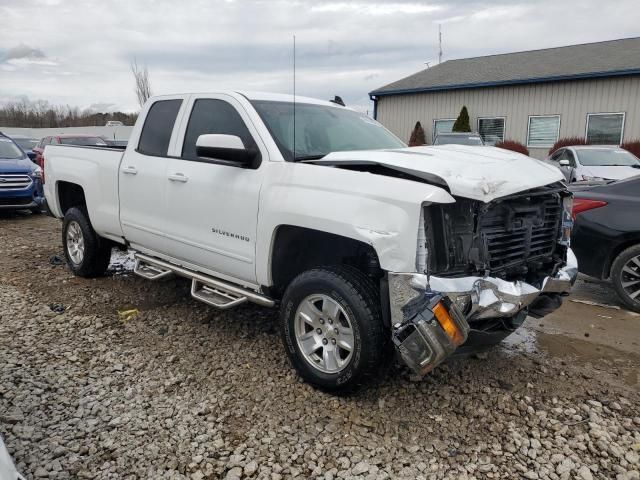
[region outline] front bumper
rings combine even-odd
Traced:
[[[449,299],[456,312],[464,312],[462,329],[468,331],[470,322],[486,319],[513,317],[527,308],[539,310],[539,316],[547,314],[560,306],[561,301],[549,302],[550,298],[558,299],[560,295],[568,293],[577,277],[578,271],[577,260],[572,251],[568,249],[566,265],[553,274],[544,278],[539,287],[520,281],[512,282],[493,277],[475,277],[447,278],[415,273],[388,273],[391,320],[393,328],[393,340],[405,361],[416,373],[423,374],[432,369],[448,355],[438,359],[437,363],[423,364],[418,370],[413,366],[421,363],[407,358],[407,350],[401,348],[400,330],[409,323],[421,324],[419,330],[430,329],[436,335],[439,329],[437,322],[415,320],[429,308],[425,299],[438,295],[445,295]],[[447,352],[454,351],[449,344],[442,349]],[[432,346],[426,345],[423,347],[432,350]],[[422,358],[429,357],[422,352]]]

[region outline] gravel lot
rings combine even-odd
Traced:
[[[545,333],[546,323],[532,322],[509,342],[487,354],[465,359],[453,359],[419,382],[391,366],[378,384],[349,398],[334,398],[302,383],[287,362],[275,325],[276,311],[247,306],[222,313],[190,299],[187,282],[176,280],[153,284],[128,274],[119,266],[109,278],[86,280],[72,277],[64,265],[51,265],[49,257],[62,254],[59,222],[46,217],[6,213],[0,217],[0,243],[3,252],[0,271],[0,431],[18,467],[29,478],[345,478],[470,479],[475,478],[640,479],[639,316],[614,310],[623,331],[619,343],[609,330],[600,344],[598,332],[607,330],[608,309],[582,305],[581,315],[571,315],[574,334]],[[134,306],[141,311],[134,319],[122,320],[116,311]]]

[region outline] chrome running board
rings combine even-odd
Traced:
[[[191,295],[196,299],[220,309],[228,309],[249,301],[263,306],[272,307],[276,304],[272,299],[253,291],[218,279],[208,275],[193,271],[141,253],[133,255],[137,262],[133,272],[144,278],[151,280],[157,280],[175,274],[192,280]]]

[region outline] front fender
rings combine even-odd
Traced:
[[[277,228],[281,225],[288,225],[302,227],[342,236],[363,242],[372,246],[376,252],[382,269],[389,271],[414,271],[417,234],[421,206],[425,203],[450,203],[456,201],[444,189],[420,182],[324,166],[279,162],[270,165],[260,197],[260,211],[257,236],[257,281],[264,285],[272,285],[269,259]]]

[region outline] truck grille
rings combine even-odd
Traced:
[[[557,240],[562,211],[560,201],[555,198],[546,198],[539,202],[522,201],[504,202],[493,207],[481,219],[479,228],[486,256],[485,261],[491,271],[498,270],[529,260],[550,256],[554,251]]]
[[[2,174],[0,177],[0,190],[5,190],[22,189],[26,188],[30,186],[32,182],[31,178],[27,175],[21,174]]]
[[[555,184],[495,200],[487,204],[463,198],[456,198],[456,203],[425,207],[425,229],[429,271],[435,274],[451,277],[487,273],[505,278],[519,278],[553,260],[559,238],[562,215],[562,197],[565,186]]]

